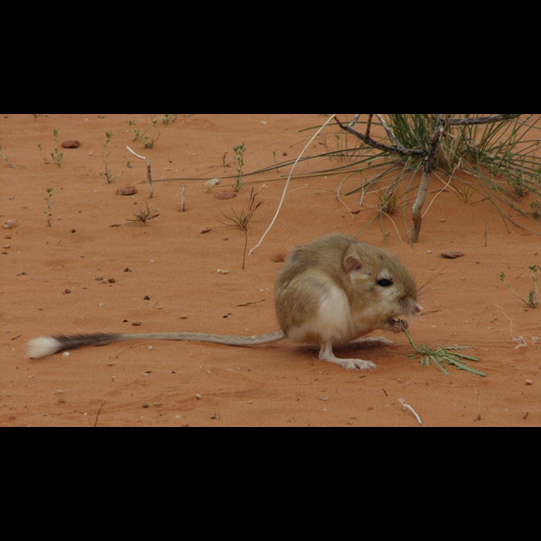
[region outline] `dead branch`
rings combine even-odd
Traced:
[[[343,124],[337,117],[336,120],[340,128],[357,137],[370,146],[383,151],[410,157],[417,156],[421,157],[426,155],[426,150],[414,149],[407,149],[400,145],[388,145],[377,141],[372,138],[370,134],[371,123],[371,119],[375,114],[370,115],[370,120],[366,134],[363,134],[354,128],[354,127],[361,115],[357,115],[352,122],[348,125]],[[397,139],[393,132],[393,140]]]

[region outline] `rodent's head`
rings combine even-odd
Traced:
[[[345,269],[351,279],[354,301],[358,297],[360,311],[365,312],[370,311],[390,324],[393,319],[402,316],[409,317],[422,314],[424,308],[419,304],[417,287],[414,279],[397,257],[383,250],[361,243],[356,243],[351,246],[347,252],[344,262]]]

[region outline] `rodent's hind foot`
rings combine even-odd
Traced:
[[[327,343],[322,345],[319,356],[320,359],[341,366],[345,369],[355,371],[353,370],[370,371],[376,369],[377,367],[373,362],[355,359],[339,359],[334,355],[333,350],[332,343]]]
[[[354,371],[358,370],[363,371],[371,371],[376,369],[377,365],[369,361],[360,360],[352,359],[337,359],[338,363],[337,364],[341,365],[344,369]]]
[[[344,347],[349,347],[359,349],[367,349],[379,347],[384,347],[393,346],[394,342],[383,337],[371,337],[369,338],[365,338],[353,341],[348,344]]]

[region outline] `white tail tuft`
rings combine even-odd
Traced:
[[[56,353],[61,349],[62,345],[60,341],[52,337],[43,337],[32,340],[28,344],[28,354],[30,359],[37,359],[45,357],[52,355]]]

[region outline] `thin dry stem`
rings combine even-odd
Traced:
[[[136,153],[127,145],[127,150],[136,157],[141,160],[144,161],[147,167],[147,179],[149,187],[149,197],[151,200],[154,196],[153,180],[151,169],[151,163],[149,159]]]
[[[251,256],[262,244],[274,226],[282,209],[294,172],[298,164],[306,152],[312,144],[323,131],[332,121],[336,119],[337,114],[332,114],[331,116],[310,140],[298,157],[293,166],[286,182],[280,202],[274,217],[270,225],[263,235],[259,242],[251,250],[247,256]]]

